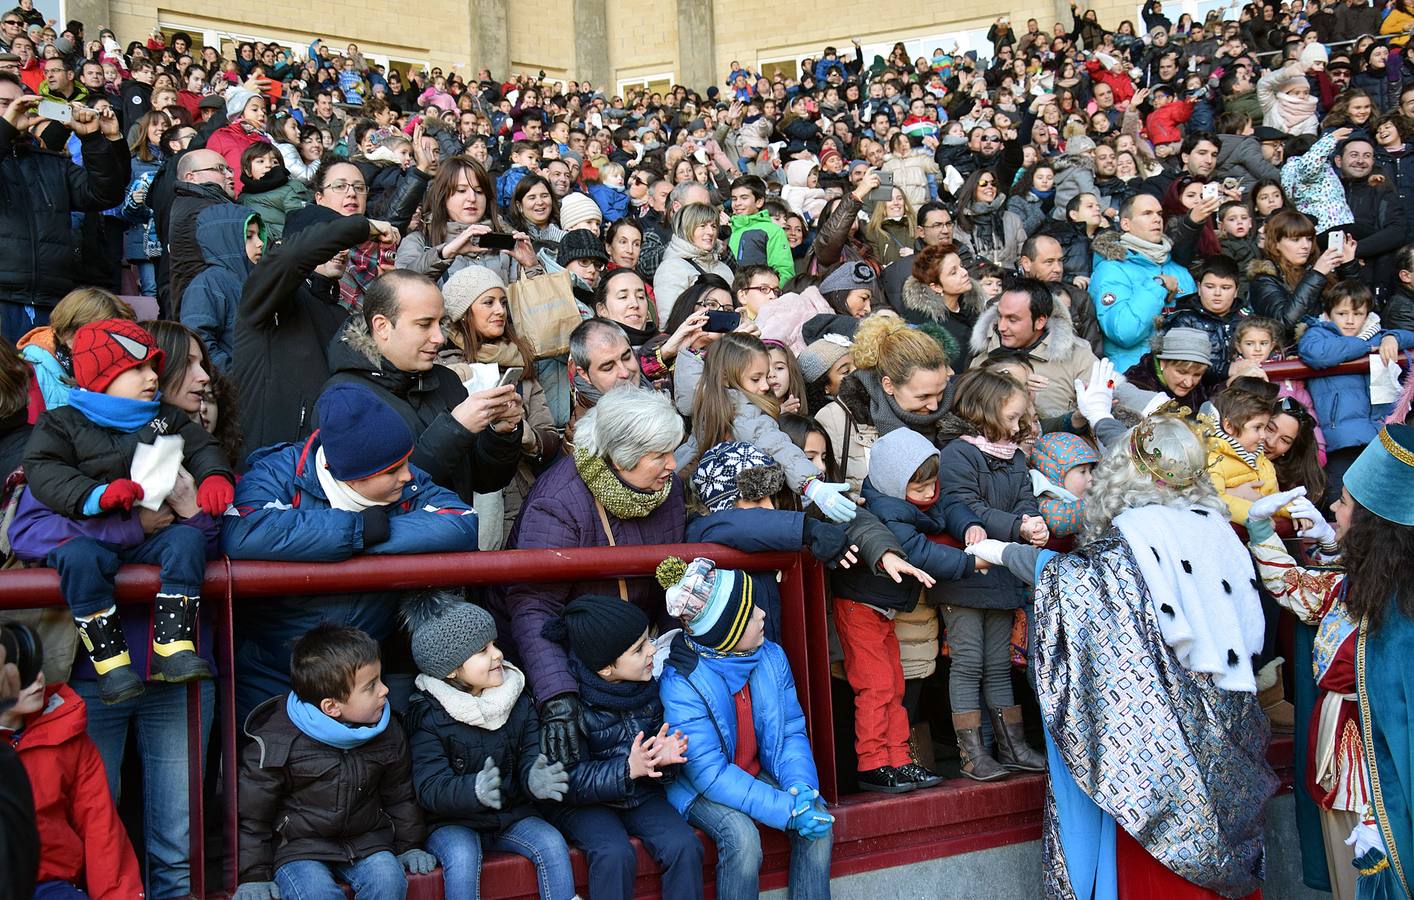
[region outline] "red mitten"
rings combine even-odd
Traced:
[[[209,475],[198,488],[197,495],[198,504],[202,510],[214,517],[221,516],[234,500],[234,486],[227,478],[221,475]]]
[[[129,479],[119,479],[110,483],[100,497],[99,502],[100,509],[107,511],[118,509],[130,511],[136,502],[144,497],[144,490],[140,484]]]

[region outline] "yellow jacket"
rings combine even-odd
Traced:
[[[1219,436],[1211,436],[1208,443],[1209,459],[1208,469],[1210,477],[1229,509],[1232,523],[1245,525],[1252,501],[1229,493],[1232,488],[1261,482],[1258,492],[1262,496],[1267,496],[1278,492],[1277,477],[1273,463],[1262,452],[1257,455],[1255,468],[1247,463],[1226,440]],[[1278,515],[1287,515],[1283,510]]]
[[[1380,30],[1380,34],[1398,34],[1402,36],[1391,39],[1389,43],[1394,46],[1404,47],[1409,39],[1408,31],[1414,23],[1414,17],[1401,11],[1397,6],[1392,6],[1391,10],[1382,23]]]

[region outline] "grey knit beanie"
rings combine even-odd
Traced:
[[[873,487],[884,495],[900,499],[905,499],[908,484],[913,475],[928,458],[938,456],[939,452],[932,442],[918,433],[908,428],[898,428],[877,439],[870,450],[868,478]]]
[[[842,358],[851,352],[852,344],[851,340],[845,336],[831,333],[827,334],[808,345],[800,354],[797,360],[803,378],[807,384],[812,384],[822,379],[831,368]]]
[[[418,594],[403,605],[402,614],[411,637],[411,648],[415,663],[422,673],[434,678],[445,678],[497,637],[496,623],[487,611],[465,600],[460,592],[445,590]]]
[[[463,267],[451,275],[442,286],[445,308],[445,314],[453,324],[460,322],[476,299],[486,292],[495,288],[506,289],[506,283],[496,271],[486,266],[473,264]]]

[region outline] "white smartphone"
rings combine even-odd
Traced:
[[[1342,230],[1335,230],[1329,233],[1328,244],[1328,248],[1335,250],[1338,253],[1343,253],[1345,235]]]
[[[67,124],[72,122],[72,109],[67,103],[49,100],[41,100],[37,108],[37,114],[42,118]]]
[[[1203,186],[1201,195],[1204,200],[1211,200],[1215,199],[1219,196],[1220,186],[1217,182],[1209,182]]]
[[[496,387],[518,384],[523,374],[523,367],[513,366],[506,369],[503,373]]]

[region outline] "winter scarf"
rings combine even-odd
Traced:
[[[591,384],[581,371],[577,370],[572,379],[572,386],[575,397],[580,400],[585,408],[590,408],[597,404],[602,398],[603,394],[600,390]],[[637,386],[646,389],[654,389],[653,385],[640,371],[640,378]]]
[[[932,434],[939,419],[944,413],[942,409],[930,414],[911,413],[900,408],[892,397],[884,391],[874,372],[869,370],[858,370],[853,374],[867,390],[869,397],[869,412],[871,421],[881,436],[899,428],[909,428],[925,435]]]
[[[1172,248],[1172,242],[1166,235],[1157,243],[1145,240],[1131,233],[1126,232],[1120,236],[1119,242],[1122,246],[1147,258],[1158,266],[1162,266],[1169,262]]]
[[[278,188],[288,183],[290,176],[288,170],[281,164],[269,170],[265,175],[258,179],[243,176],[242,195],[249,194],[261,194]]]
[[[300,700],[292,690],[287,696],[286,711],[289,718],[299,731],[313,740],[341,750],[353,749],[366,743],[381,734],[389,724],[392,704],[385,703],[379,723],[371,725],[353,725],[331,718],[314,705]]]
[[[613,516],[620,519],[634,519],[647,517],[666,501],[671,491],[672,481],[656,492],[641,492],[626,485],[612,470],[604,457],[592,454],[582,449],[575,449],[574,462],[577,472],[594,498]]]
[[[717,651],[700,644],[684,633],[683,638],[696,654],[704,660],[710,660],[709,668],[723,679],[730,694],[736,694],[747,682],[752,672],[760,662],[762,646],[748,653]]]
[[[1012,459],[1019,448],[1019,444],[1012,442],[992,442],[979,435],[971,434],[962,434],[959,439],[976,447],[985,454],[998,459],[1007,460]]]
[[[660,333],[655,327],[650,326],[642,329],[633,328],[622,323],[615,323],[622,329],[628,338],[631,347],[637,350]]]
[[[972,242],[979,256],[991,257],[1001,248],[1003,228],[1001,210],[1007,199],[999,191],[994,199],[988,204],[975,199],[968,208],[968,214],[972,221]]]
[[[364,497],[346,483],[335,478],[327,468],[323,446],[316,451],[315,467],[318,480],[331,507],[340,510],[358,513],[370,508],[381,505]]]
[[[69,404],[80,412],[92,423],[127,433],[135,432],[156,418],[160,410],[159,393],[151,402],[114,396],[74,387],[69,396]]]
[[[1285,92],[1277,92],[1275,96],[1278,112],[1288,129],[1291,130],[1315,116],[1318,102],[1317,97],[1313,95],[1302,98]]]
[[[571,653],[568,657],[570,671],[578,683],[580,700],[596,707],[617,711],[629,711],[640,708],[650,702],[658,693],[658,683],[654,680],[643,682],[608,682],[586,666],[575,654]]]
[[[1253,469],[1257,468],[1258,457],[1265,452],[1264,442],[1260,443],[1256,451],[1249,451],[1245,448],[1233,437],[1226,432],[1219,423],[1214,423],[1212,427],[1215,436],[1224,442],[1234,453],[1240,459]]]
[[[479,696],[463,690],[444,680],[434,678],[420,673],[415,680],[415,685],[436,700],[452,718],[466,725],[491,731],[499,730],[509,718],[524,687],[525,679],[523,673],[509,662],[502,661],[504,675],[502,685],[483,690]]]
[[[524,358],[519,347],[510,341],[484,342],[477,348],[475,362],[485,364],[494,364],[502,368],[524,365]]]

